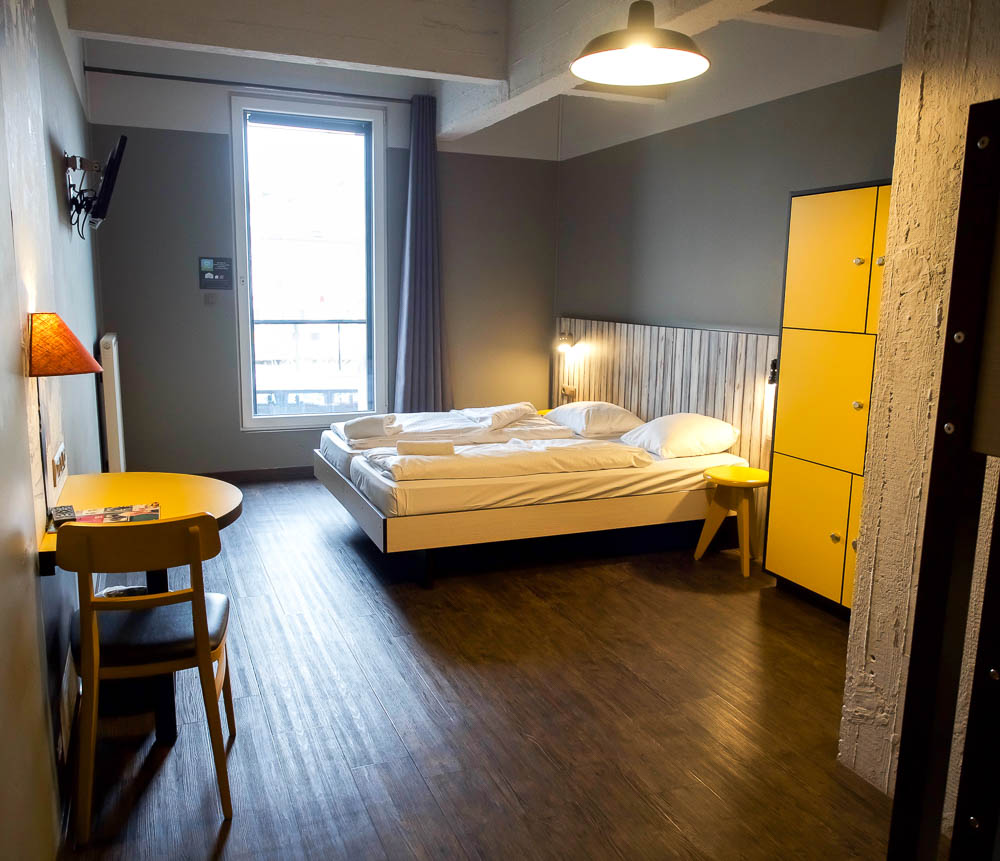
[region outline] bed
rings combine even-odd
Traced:
[[[378,548],[388,553],[697,520],[706,515],[710,491],[702,473],[710,466],[748,463],[742,456],[728,453],[679,458],[661,458],[649,454],[647,465],[497,477],[396,480],[373,464],[382,448],[356,448],[332,430],[323,432],[319,448],[314,451],[314,472],[318,480],[336,497]],[[629,448],[615,439],[607,443]]]

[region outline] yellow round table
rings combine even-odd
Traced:
[[[703,476],[716,486],[694,556],[696,560],[701,558],[726,517],[734,510],[737,514],[741,567],[743,577],[749,577],[750,559],[753,552],[753,528],[755,504],[754,489],[769,484],[769,474],[767,470],[741,466],[720,466],[707,469]]]
[[[58,499],[58,505],[72,505],[77,511],[158,502],[160,506],[160,518],[164,519],[206,512],[215,517],[220,529],[233,523],[242,513],[242,493],[237,487],[220,480],[197,475],[151,472],[125,472],[72,475],[68,477]],[[57,540],[57,532],[46,532],[39,546],[40,554],[55,554]]]
[[[216,518],[220,529],[233,523],[241,514],[243,495],[237,487],[220,480],[195,475],[148,472],[126,472],[75,475],[68,477],[58,499],[58,505],[72,505],[77,511],[159,502],[160,518],[164,519],[207,512]],[[143,711],[148,707],[155,713],[157,742],[172,744],[177,736],[174,675],[150,677],[147,689],[140,690],[142,682],[134,680],[102,680],[100,699],[103,706],[117,708],[124,702],[133,710]],[[58,532],[46,532],[38,547],[41,574],[54,574]],[[146,589],[151,593],[168,591],[167,570],[146,571]]]

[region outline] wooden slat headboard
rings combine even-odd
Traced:
[[[556,333],[568,332],[579,344],[571,353],[558,353],[553,365],[552,396],[555,405],[570,402],[560,391],[563,384],[577,387],[576,400],[607,400],[631,410],[645,420],[670,413],[695,412],[723,419],[740,428],[741,437],[733,451],[748,460],[751,465],[768,468],[770,459],[769,416],[765,417],[765,387],[770,360],[778,356],[778,336],[755,333],[633,324],[560,317],[556,319]]]

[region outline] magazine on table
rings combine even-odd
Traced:
[[[75,511],[75,523],[122,523],[159,520],[159,502],[145,504],[117,506],[98,509]]]

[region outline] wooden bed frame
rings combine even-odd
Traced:
[[[345,508],[379,549],[386,553],[428,549],[680,522],[704,519],[708,509],[709,491],[704,489],[566,502],[406,516],[386,516],[344,475],[318,451],[314,449],[314,475]]]
[[[770,360],[778,356],[776,335],[704,329],[688,329],[561,317],[556,319],[556,333],[569,332],[584,349],[570,353],[559,352],[552,367],[551,389],[558,404],[565,402],[564,386],[572,386],[580,400],[609,400],[631,410],[645,421],[666,413],[695,412],[720,418],[742,429],[734,452],[754,466],[768,468],[769,444],[765,391]],[[380,550],[390,553],[699,520],[706,518],[711,490],[705,489],[422,515],[387,517],[343,474],[314,449],[314,475],[339,500]],[[764,533],[762,521],[754,527],[758,537]]]

